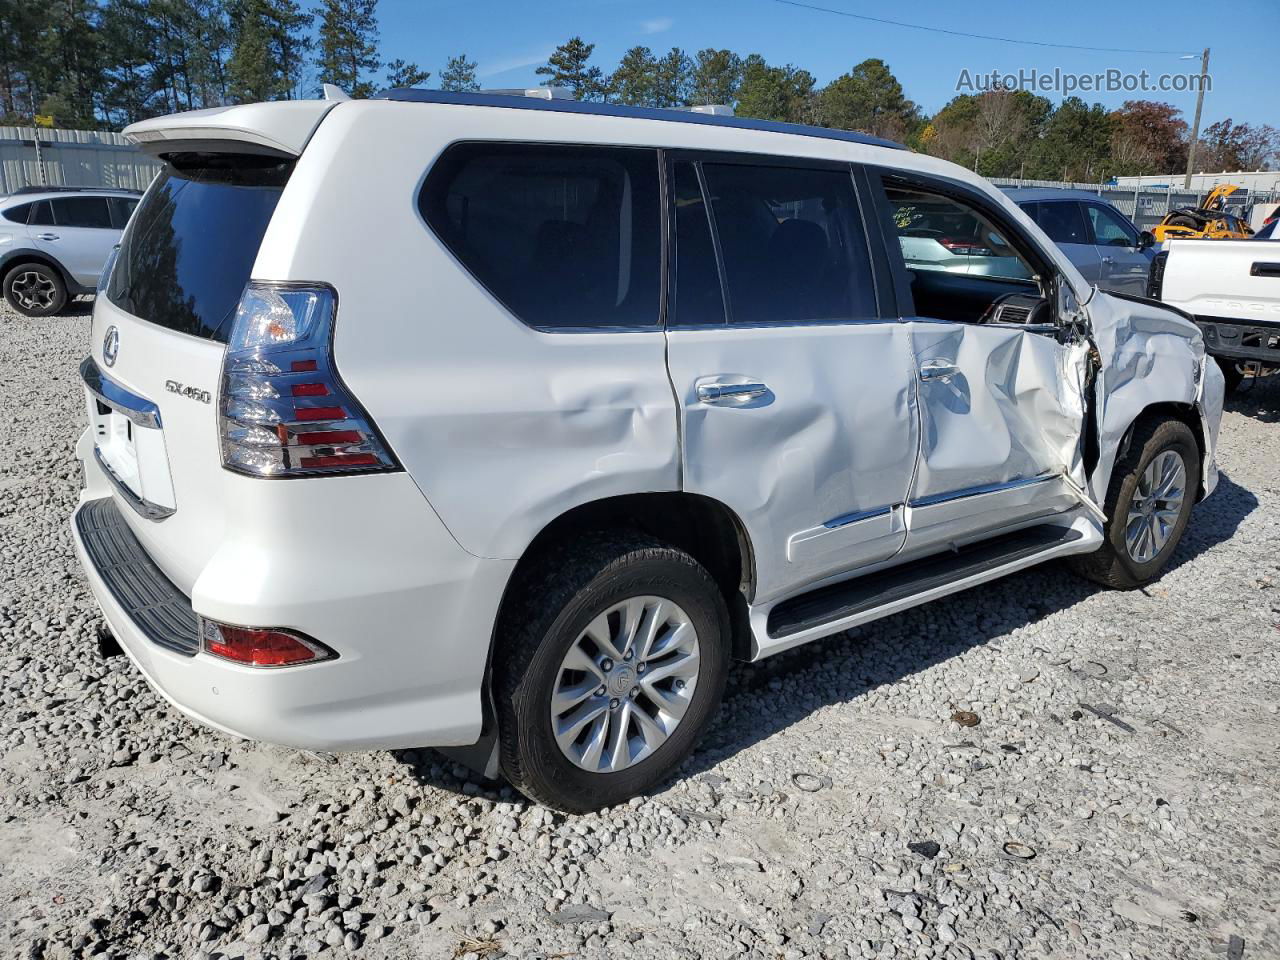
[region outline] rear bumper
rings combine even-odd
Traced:
[[[342,537],[346,551],[334,554],[331,524],[312,525],[319,537],[301,530],[270,555],[262,555],[259,543],[229,542],[203,573],[190,600],[167,580],[123,522],[105,541],[92,530],[129,508],[105,497],[92,460],[85,463],[88,484],[70,526],[77,556],[105,618],[125,652],[157,691],[182,712],[205,725],[241,737],[320,751],[471,745],[481,736],[483,680],[494,620],[513,562],[481,560],[466,553],[444,533],[434,542],[423,530],[441,526],[418,493],[415,515],[405,515],[397,526],[353,524],[355,531]],[[339,653],[336,660],[296,667],[267,669],[245,667],[201,653],[192,638],[182,641],[198,613],[238,625],[292,627],[317,638]],[[160,620],[177,635],[156,637],[156,602],[170,605]],[[405,552],[427,555],[406,571]],[[127,590],[114,570],[123,560]],[[396,479],[413,484],[401,474],[381,491],[388,497]],[[296,560],[308,556],[307,570],[296,570]]]
[[[1197,317],[1196,322],[1203,334],[1206,350],[1212,356],[1244,361],[1251,360],[1259,361],[1265,365],[1280,367],[1280,324],[1276,324],[1225,319],[1209,319]]]

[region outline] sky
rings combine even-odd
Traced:
[[[803,0],[811,5],[949,30],[1049,43],[1162,51],[1158,53],[1097,52],[996,42],[865,21],[768,0],[644,0],[538,0],[532,3],[499,0],[379,0],[382,59],[404,58],[432,71],[431,86],[448,56],[462,51],[477,63],[481,87],[528,87],[540,82],[534,71],[557,45],[576,33],[597,47],[592,61],[609,73],[625,49],[641,43],[661,54],[676,45],[691,54],[705,47],[726,47],[742,54],[759,51],[770,63],[792,63],[812,72],[821,86],[870,56],[884,59],[902,83],[907,96],[931,114],[953,97],[965,69],[971,79],[992,72],[1038,71],[1042,78],[1057,70],[1079,74],[1148,71],[1149,75],[1198,73],[1200,50],[1209,45],[1212,86],[1205,99],[1205,125],[1221,118],[1280,126],[1280,86],[1274,73],[1280,32],[1280,0],[1163,0],[1159,3],[1094,0],[1048,3],[1037,0],[912,0],[911,4],[864,0]],[[1195,106],[1195,92],[1102,92],[1077,94],[1113,109],[1127,99],[1160,99],[1182,109],[1189,123]],[[1063,93],[1046,92],[1055,104]]]

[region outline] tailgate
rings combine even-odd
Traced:
[[[94,308],[90,355],[81,368],[96,463],[113,486],[120,509],[141,544],[170,579],[188,594],[221,539],[228,508],[226,474],[221,465],[217,404],[225,342],[264,235],[294,164],[289,158],[219,152],[170,156],[133,216]]]

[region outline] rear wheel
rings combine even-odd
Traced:
[[[583,812],[620,803],[657,785],[688,756],[720,703],[730,650],[728,614],[718,586],[705,569],[689,554],[641,534],[589,535],[564,545],[537,565],[538,572],[519,586],[502,620],[499,655],[494,672],[503,771],[512,784],[538,802],[569,812]]]
[[[1186,527],[1195,498],[1199,455],[1195,436],[1187,425],[1176,420],[1151,421],[1136,426],[1127,453],[1115,466],[1106,505],[1108,520],[1104,528],[1105,543],[1093,554],[1072,558],[1073,568],[1083,576],[1109,587],[1132,588],[1152,581],[1166,565]]]
[[[14,267],[6,273],[3,284],[3,294],[8,303],[18,312],[29,317],[42,317],[58,313],[66,303],[67,293],[65,284],[57,270],[43,263],[29,262]]]

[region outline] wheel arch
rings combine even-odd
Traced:
[[[1135,415],[1124,431],[1108,466],[1109,474],[1114,468],[1114,464],[1123,458],[1129,449],[1135,430],[1139,424],[1154,421],[1175,420],[1189,427],[1196,441],[1200,468],[1197,472],[1197,501],[1205,496],[1204,481],[1204,466],[1208,448],[1203,419],[1195,404],[1172,401],[1160,401],[1145,406]]]
[[[20,248],[7,252],[0,260],[0,282],[7,278],[8,274],[14,267],[33,262],[44,265],[57,272],[63,283],[69,298],[77,294],[82,288],[70,275],[58,260],[45,252],[30,248]]]

